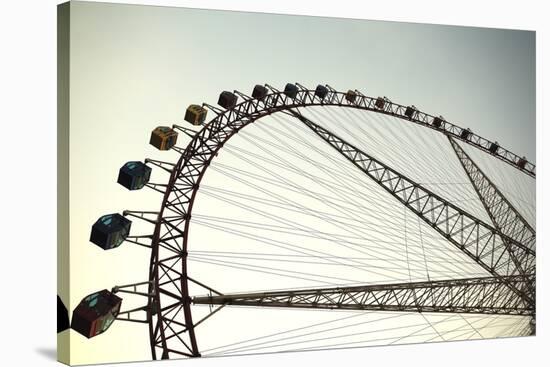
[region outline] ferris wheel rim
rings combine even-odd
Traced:
[[[303,95],[303,99],[297,103],[296,99],[288,97],[284,92],[275,90],[264,98],[272,97],[276,101],[280,98],[286,102],[279,106],[270,106],[260,100],[249,97],[229,109],[222,111],[208,105],[217,115],[200,129],[191,140],[181,154],[171,173],[163,198],[151,245],[153,250],[151,255],[149,272],[151,285],[154,296],[149,299],[149,306],[156,309],[157,319],[162,317],[162,310],[159,291],[158,264],[154,264],[158,257],[159,239],[158,235],[166,206],[174,187],[174,182],[179,178],[182,171],[197,154],[199,148],[214,140],[211,133],[207,139],[202,139],[201,134],[215,127],[216,123],[229,116],[224,126],[219,124],[217,132],[229,126],[232,130],[210,150],[208,159],[204,161],[196,180],[185,213],[186,217],[183,232],[182,252],[181,256],[182,264],[182,275],[181,279],[182,293],[182,300],[186,329],[192,344],[191,348],[192,356],[201,356],[196,343],[196,338],[191,310],[191,298],[188,291],[187,268],[187,249],[192,210],[196,196],[205,173],[211,162],[226,142],[243,128],[266,116],[276,113],[288,111],[293,109],[320,106],[353,108],[395,117],[436,131],[462,141],[495,157],[509,164],[531,177],[535,177],[535,165],[527,161],[527,166],[531,169],[521,168],[515,164],[519,156],[503,148],[505,155],[492,154],[486,145],[493,142],[471,132],[469,136],[464,138],[458,133],[452,130],[461,131],[467,130],[457,125],[442,120],[450,126],[450,130],[444,130],[428,123],[429,119],[435,120],[435,116],[416,110],[416,116],[423,116],[423,120],[406,116],[404,112],[407,106],[387,101],[391,106],[389,110],[374,108],[374,102],[377,98],[365,96],[358,92],[357,97],[364,101],[368,99],[371,103],[362,105],[355,103],[342,103],[346,94],[331,89],[332,99],[326,100],[316,97],[315,90],[303,89],[299,90]],[[163,327],[158,328],[161,334],[160,347],[154,337],[155,329],[153,318],[149,316],[150,341],[153,359],[156,359],[156,348],[163,348],[163,359],[169,357]],[[248,121],[240,126],[230,126],[247,117]],[[251,106],[256,107],[254,114],[240,112],[240,110],[249,111]],[[474,137],[478,142],[467,138]],[[201,143],[198,147],[194,146],[197,142]],[[401,114],[393,112],[402,110]],[[339,100],[333,96],[340,96]],[[264,107],[259,109],[260,103]],[[230,119],[232,112],[234,116]]]

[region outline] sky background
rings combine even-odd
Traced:
[[[102,215],[129,209],[157,209],[161,200],[155,192],[128,192],[115,183],[118,170],[124,162],[147,157],[165,159],[166,155],[148,145],[149,132],[156,126],[182,122],[186,107],[192,103],[215,103],[221,90],[237,90],[250,93],[254,85],[267,83],[282,89],[287,82],[297,82],[310,87],[326,83],[338,90],[357,89],[370,96],[386,96],[397,103],[413,104],[423,111],[436,115],[442,114],[447,120],[472,130],[535,162],[535,32],[425,25],[371,21],[197,10],[188,9],[74,2],[71,11],[71,279],[69,309],[73,309],[84,296],[96,290],[146,279],[135,279],[138,274],[145,276],[148,260],[141,249],[127,247],[105,253],[88,242],[90,226]],[[149,358],[148,342],[142,326],[114,325],[105,336],[89,342],[75,333],[71,334],[74,363],[118,361],[133,357],[138,360]],[[121,340],[133,349],[121,347],[115,343]]]

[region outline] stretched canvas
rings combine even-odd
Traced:
[[[352,348],[362,348],[366,359],[372,346],[529,336],[535,334],[535,178],[535,32],[423,24],[72,1],[58,7],[58,360],[71,365]]]

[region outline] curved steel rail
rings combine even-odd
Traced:
[[[201,356],[197,346],[191,310],[191,300],[188,290],[188,280],[201,284],[188,277],[186,264],[189,226],[194,203],[202,178],[212,160],[227,141],[241,129],[259,119],[272,113],[288,111],[294,108],[314,106],[336,106],[360,109],[397,117],[435,130],[478,148],[517,168],[530,176],[535,177],[535,165],[513,153],[474,133],[444,120],[414,109],[412,113],[408,107],[383,99],[382,107],[376,103],[380,98],[368,97],[356,91],[345,93],[336,91],[328,86],[328,93],[322,98],[313,90],[306,89],[297,84],[300,88],[293,98],[283,92],[266,85],[272,91],[261,99],[252,98],[237,92],[244,100],[230,109],[223,111],[209,105],[203,104],[218,115],[196,133],[185,149],[177,149],[181,154],[179,159],[171,171],[169,182],[166,186],[152,241],[152,252],[150,262],[150,293],[154,295],[149,299],[148,306],[151,311],[148,319],[153,360],[157,358],[156,347],[162,350],[162,359],[169,359],[169,352],[194,357]],[[166,273],[164,261],[175,258],[180,260],[181,271],[177,280],[179,295],[163,289],[164,284],[159,281]],[[173,311],[175,306],[183,309],[183,323],[179,323],[181,329],[176,332],[169,324],[176,321],[164,317],[164,313]],[[186,350],[176,350],[168,346],[167,341],[171,338],[178,338],[185,346]],[[171,297],[176,302],[168,305],[161,303],[161,294]],[[173,254],[165,259],[159,256],[160,246]],[[181,334],[187,334],[189,339],[187,344],[181,338]],[[170,235],[162,234],[163,228],[168,228]],[[159,270],[165,274],[159,276]]]

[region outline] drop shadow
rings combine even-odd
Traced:
[[[54,348],[40,347],[35,350],[38,354],[49,360],[57,361],[57,352],[56,348]]]

